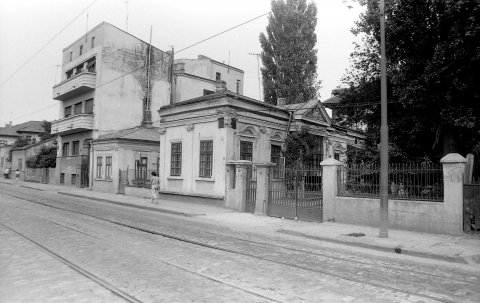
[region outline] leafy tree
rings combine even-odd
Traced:
[[[296,166],[307,165],[311,163],[314,159],[314,155],[313,151],[316,144],[315,135],[309,133],[309,129],[305,127],[298,131],[290,132],[287,136],[285,140],[285,149],[284,153],[285,159],[285,163],[287,167],[292,167]]]
[[[44,130],[44,132],[40,134],[40,137],[41,141],[44,141],[53,137],[55,136],[51,134],[51,122],[44,120],[42,122],[42,126]]]
[[[387,0],[385,8],[386,20],[386,43],[390,154],[392,161],[416,160],[427,158],[436,161],[445,154],[451,152],[458,152],[464,155],[472,151],[480,159],[480,72],[480,7],[477,0],[426,0],[422,1],[410,0]],[[364,157],[371,160],[378,157],[379,129],[380,122],[379,13],[377,0],[359,0],[366,8],[352,32],[362,37],[362,44],[357,46],[352,56],[353,64],[344,79],[350,88],[342,95],[342,101],[347,105],[339,110],[346,125],[360,122],[367,125],[367,146]]]
[[[52,168],[56,167],[56,158],[57,154],[56,147],[50,147],[42,146],[37,154],[27,159],[26,162],[27,167],[32,168]]]
[[[276,104],[279,97],[286,98],[286,104],[301,103],[316,97],[320,84],[316,79],[317,57],[315,28],[317,21],[317,8],[314,2],[308,4],[303,0],[271,0],[272,12],[269,18],[269,23],[266,29],[266,34],[260,33],[260,41],[262,48],[261,59],[264,66],[261,70],[262,74],[265,103]]]

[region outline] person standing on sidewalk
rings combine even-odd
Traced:
[[[156,204],[158,204],[158,192],[160,188],[160,180],[156,173],[157,172],[152,172],[151,175],[151,203]]]
[[[18,168],[17,168],[15,173],[16,181],[18,181],[20,176],[20,172]]]
[[[9,175],[10,171],[9,168],[6,168],[4,171],[4,177],[5,179],[9,179]]]

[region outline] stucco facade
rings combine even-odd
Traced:
[[[221,85],[217,85],[217,93],[177,103],[160,108],[160,158],[161,164],[160,175],[162,192],[190,195],[198,195],[227,200],[233,197],[226,197],[233,192],[226,189],[233,186],[235,170],[228,164],[233,161],[242,160],[249,160],[254,163],[272,162],[272,150],[282,148],[287,132],[299,130],[303,127],[308,127],[309,131],[320,138],[323,152],[320,152],[322,159],[334,156],[328,152],[334,146],[339,150],[348,144],[361,145],[364,135],[356,131],[351,133],[332,125],[319,100],[313,100],[301,105],[296,109],[271,105],[229,92]]]
[[[243,96],[244,76],[244,71],[240,69],[212,59],[203,55],[199,55],[197,59],[175,59],[174,68],[173,72],[174,76],[174,102],[179,102],[216,92],[216,83],[219,81],[225,81],[227,90]]]
[[[53,98],[60,101],[58,120],[52,122],[52,134],[58,134],[57,183],[72,184],[72,178],[78,181],[75,185],[92,186],[92,174],[90,157],[94,156],[90,143],[103,135],[145,124],[159,123],[157,113],[151,110],[171,103],[170,89],[172,58],[169,54],[162,51],[110,24],[103,22],[63,50],[62,81],[53,87]],[[79,179],[79,168],[83,177]],[[90,184],[84,183],[85,179],[89,180]]]

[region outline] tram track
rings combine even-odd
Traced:
[[[34,240],[33,239],[2,223],[0,223],[1,228],[14,234],[18,237],[30,243],[36,247],[43,251],[55,259],[68,266],[69,268],[101,286],[117,296],[123,299],[127,302],[136,303],[143,303],[143,302],[130,295],[106,281],[98,276],[71,262],[67,259],[63,257]]]
[[[215,250],[256,259],[268,262],[272,262],[281,265],[297,269],[330,276],[349,281],[392,291],[420,297],[439,302],[456,302],[456,301],[400,288],[352,277],[341,274],[332,273],[331,271],[323,270],[317,268],[313,269],[300,265],[289,262],[284,262],[267,257],[211,244],[204,242],[148,228],[137,226],[130,224],[97,216],[79,211],[64,208],[19,196],[3,193],[17,199],[21,199],[48,207],[70,212],[80,215],[100,220],[124,227],[151,234],[172,240],[178,241],[189,244]],[[255,241],[229,236],[208,232],[204,232],[212,235],[219,236],[233,240],[247,242],[251,244],[284,249],[301,253],[320,256],[338,261],[353,263],[352,260],[345,258],[336,258],[324,254],[311,252],[304,250],[291,248],[291,247],[262,243]],[[417,271],[416,274],[430,276],[432,279],[439,278],[445,279],[445,277],[439,275],[426,273],[422,271]],[[467,280],[453,278],[458,282],[467,284],[478,287],[479,283]],[[391,269],[401,271],[405,269],[392,266]],[[82,232],[68,227],[67,227],[75,231]]]

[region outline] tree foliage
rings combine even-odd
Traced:
[[[387,0],[385,8],[386,22],[386,44],[390,155],[392,161],[413,160],[427,158],[437,161],[447,152],[458,152],[464,155],[471,152],[480,157],[480,72],[480,6],[477,0],[426,0],[422,1],[410,0]],[[352,55],[353,63],[352,67],[344,79],[350,88],[342,95],[342,100],[347,105],[338,112],[343,116],[344,124],[362,123],[367,125],[367,147],[363,157],[374,160],[378,155],[380,115],[379,38],[380,40],[378,0],[359,0],[366,8],[352,32],[362,37],[362,43],[358,45]]]
[[[14,149],[23,147],[28,145],[32,142],[26,137],[20,137],[12,144],[9,150],[9,155],[7,161],[10,162],[11,162],[12,158],[12,152]]]
[[[314,153],[313,153],[316,143],[315,139],[315,135],[309,133],[308,128],[303,128],[299,131],[289,132],[285,140],[285,149],[284,153],[286,166],[289,167],[304,165],[312,162]]]
[[[27,167],[32,168],[55,168],[56,166],[56,158],[57,154],[56,147],[50,147],[42,146],[37,154],[27,159],[26,162]]]
[[[51,134],[51,122],[44,120],[42,122],[42,126],[44,130],[44,132],[40,134],[40,137],[41,141],[44,141],[49,139],[55,136]]]
[[[265,103],[276,104],[278,98],[286,98],[286,104],[301,103],[316,97],[320,84],[317,80],[317,50],[315,49],[316,39],[315,29],[317,21],[317,8],[314,2],[308,4],[303,0],[272,0],[272,12],[269,17],[269,23],[266,29],[266,34],[260,33],[260,41],[262,48],[261,58],[264,67],[261,69],[263,82],[264,97]]]

